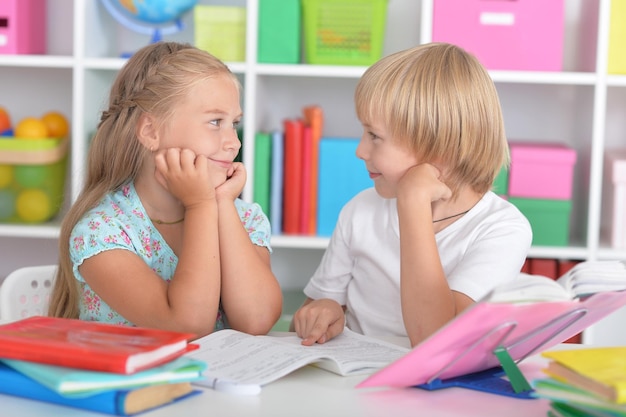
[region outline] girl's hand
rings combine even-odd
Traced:
[[[317,300],[312,300],[304,305],[294,314],[293,323],[294,329],[299,337],[303,339],[301,344],[309,346],[315,343],[323,343],[342,333],[345,325],[345,314],[341,305],[335,301],[330,299],[321,299]]]
[[[239,162],[234,162],[230,171],[229,171],[225,182],[216,188],[216,196],[218,200],[223,200],[234,201],[241,193],[246,182],[247,174],[246,170],[243,164]]]
[[[433,165],[425,163],[410,167],[398,183],[398,197],[403,196],[410,196],[419,193],[430,202],[449,199],[452,194],[451,190],[445,183],[441,181],[441,172]]]
[[[155,176],[158,182],[175,197],[180,200],[184,207],[187,208],[208,201],[214,200],[216,196],[214,185],[212,183],[208,163],[206,157],[197,155],[190,149],[169,148],[158,151],[155,156]]]

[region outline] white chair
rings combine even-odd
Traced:
[[[58,265],[45,265],[41,266],[33,266],[20,268],[10,273],[4,280],[0,286],[0,320],[3,322],[9,322],[37,315],[47,315],[47,311],[57,269]]]

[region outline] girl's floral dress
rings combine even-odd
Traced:
[[[123,186],[118,190],[105,196],[97,206],[88,212],[75,226],[70,237],[70,257],[73,264],[74,275],[79,283],[81,293],[80,304],[80,319],[117,324],[133,325],[129,321],[110,308],[85,282],[78,269],[85,260],[106,250],[121,249],[130,251],[141,257],[147,265],[163,279],[169,282],[174,274],[178,259],[149,218],[132,183]],[[254,244],[266,247],[271,251],[270,242],[270,223],[258,204],[236,199],[235,204],[242,223]],[[215,331],[227,327],[227,320],[220,306],[216,322]],[[132,275],[126,278],[132,280]]]

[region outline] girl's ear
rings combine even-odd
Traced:
[[[136,130],[136,135],[138,139],[142,145],[151,151],[153,151],[159,148],[159,137],[156,124],[151,114],[143,113],[140,117],[137,123]]]

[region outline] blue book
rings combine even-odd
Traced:
[[[334,230],[340,211],[349,200],[362,190],[373,187],[373,182],[369,177],[363,161],[357,158],[355,152],[360,140],[353,138],[335,138],[323,137],[320,142],[318,181],[318,201],[317,236],[330,236]]]
[[[270,215],[271,231],[274,236],[282,233],[282,218],[283,196],[283,175],[284,153],[284,137],[282,131],[276,130],[271,133],[272,140],[271,175],[270,198]]]
[[[163,406],[201,392],[192,388],[191,383],[187,382],[168,384],[159,384],[133,389],[115,390],[103,392],[86,397],[74,398],[64,396],[50,389],[17,371],[3,363],[0,363],[0,393],[40,401],[113,415],[128,416],[159,407]]]

